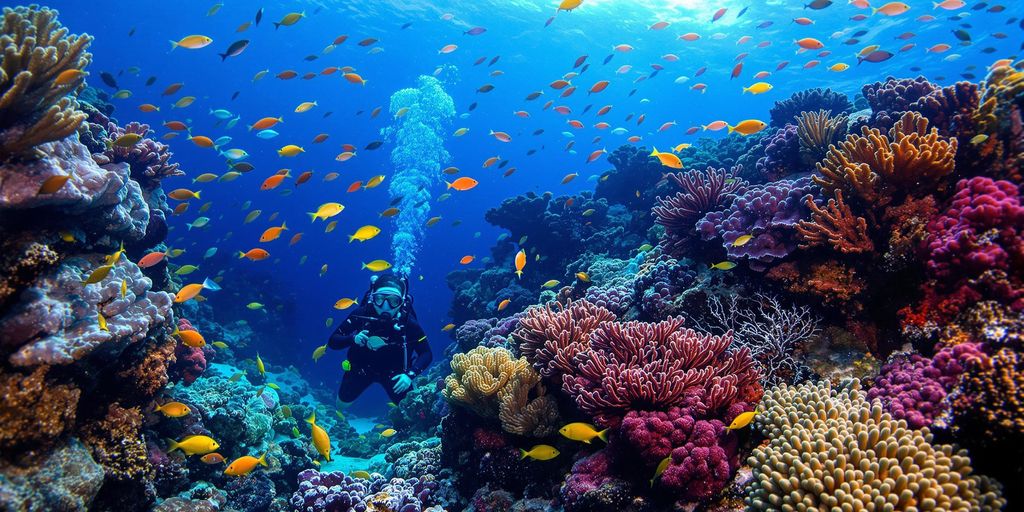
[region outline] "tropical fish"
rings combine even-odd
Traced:
[[[312,440],[314,447],[317,451],[326,461],[331,462],[331,450],[330,439],[327,432],[321,427],[316,424],[316,414],[315,411],[305,421],[311,425]]]
[[[176,450],[180,450],[188,456],[195,455],[204,455],[217,450],[220,446],[215,440],[207,436],[201,435],[192,435],[186,437],[179,441],[171,439],[166,440],[169,446],[167,452],[168,454]]]
[[[748,411],[737,415],[727,428],[729,430],[736,430],[741,429],[749,425],[754,419],[756,415],[756,411]]]
[[[266,467],[269,467],[266,461],[267,451],[261,457],[257,458],[248,455],[240,457],[229,464],[223,473],[231,476],[246,476],[259,465]]]
[[[325,344],[318,347],[313,351],[312,356],[314,363],[324,356],[329,345]]]
[[[365,225],[356,230],[356,232],[349,236],[349,243],[350,243],[356,240],[364,242],[377,236],[382,231],[378,227],[371,225]]]
[[[191,410],[187,405],[180,402],[171,401],[173,402],[168,402],[162,405],[156,404],[153,412],[161,412],[165,417],[178,418],[183,417],[190,414]]]
[[[564,425],[558,432],[570,440],[579,441],[585,443],[590,444],[593,439],[597,438],[607,443],[607,429],[599,431],[591,424],[579,422]]]
[[[549,445],[540,444],[534,446],[528,451],[524,449],[520,449],[520,459],[524,459],[528,457],[534,460],[545,461],[553,459],[561,453],[556,448]]]

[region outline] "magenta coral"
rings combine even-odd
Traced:
[[[588,347],[590,334],[600,323],[616,320],[616,314],[584,300],[572,302],[565,306],[557,303],[529,309],[524,317],[520,319],[519,326],[512,334],[513,338],[520,343],[520,351],[543,376],[556,378],[566,372],[575,371],[574,357]]]
[[[1024,310],[1024,223],[1024,210],[1017,185],[1006,181],[995,181],[986,177],[977,177],[958,182],[956,193],[948,210],[927,225],[928,235],[926,241],[927,271],[935,281],[935,286],[965,293],[970,300],[985,299],[985,295],[996,294],[993,298],[1003,301],[1017,310]],[[979,286],[976,281],[991,282],[996,274],[999,286]]]
[[[574,398],[578,407],[602,425],[616,425],[629,410],[661,410],[674,406],[688,405],[700,408],[702,414],[722,413],[736,402],[756,403],[762,394],[757,372],[747,349],[743,348],[732,352],[727,351],[732,341],[731,333],[721,336],[700,333],[682,327],[683,318],[676,317],[657,323],[636,322],[603,322],[591,333],[589,350],[579,352],[574,361],[574,368],[563,377],[563,389]]]
[[[184,344],[179,340],[175,348],[175,362],[169,370],[175,380],[179,379],[186,385],[193,383],[206,370],[207,364],[205,354],[203,348],[199,347],[190,347]],[[187,319],[179,319],[177,326],[180,331],[196,330]]]

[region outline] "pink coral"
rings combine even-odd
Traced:
[[[93,155],[97,163],[104,164],[113,162],[120,163],[127,163],[131,166],[132,176],[148,189],[154,188],[159,185],[159,180],[169,177],[184,175],[177,163],[170,162],[173,155],[169,150],[168,146],[147,137],[150,130],[149,125],[132,122],[122,128],[111,122],[107,125],[108,141],[112,143],[126,134],[135,134],[143,137],[139,142],[128,147],[119,146],[110,144],[104,152]]]
[[[685,255],[692,239],[696,238],[695,225],[705,214],[728,206],[737,195],[745,191],[747,183],[736,176],[742,169],[733,169],[729,171],[708,167],[706,172],[693,170],[683,173],[668,174],[681,191],[672,196],[657,199],[658,203],[652,210],[657,223],[665,227],[665,237],[662,243],[670,253],[677,256]]]
[[[584,300],[572,302],[565,306],[558,303],[529,309],[524,317],[520,319],[519,326],[512,334],[513,338],[520,343],[521,352],[544,377],[556,377],[566,372],[574,371],[574,357],[588,347],[590,332],[603,322],[616,320],[615,314],[601,307]]]
[[[195,380],[203,374],[207,367],[207,363],[203,347],[190,347],[184,344],[179,340],[174,350],[175,360],[174,364],[170,367],[170,372],[174,380],[180,380],[186,385],[192,384]],[[196,330],[187,319],[178,319],[177,328],[181,331],[194,331]]]
[[[690,405],[703,414],[723,413],[736,402],[757,403],[763,393],[754,364],[747,349],[743,348],[732,352],[727,351],[732,341],[731,333],[720,336],[700,333],[682,327],[683,318],[677,317],[656,323],[636,322],[602,322],[590,335],[590,350],[579,352],[573,361],[575,368],[563,377],[563,389],[574,398],[578,407],[603,425],[616,425],[629,410],[661,410],[674,406]]]

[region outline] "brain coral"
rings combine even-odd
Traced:
[[[851,388],[833,390],[827,382],[807,383],[793,387],[782,385],[765,392],[755,424],[770,439],[769,443],[756,449],[748,460],[755,472],[746,500],[749,510],[794,511],[798,510],[893,511],[941,510],[950,511],[996,511],[1004,504],[999,491],[987,478],[973,474],[966,452],[956,450],[953,446],[934,444],[929,429],[913,430],[902,420],[895,420],[877,403],[868,402],[855,380]]]

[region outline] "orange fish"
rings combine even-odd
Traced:
[[[522,271],[525,266],[526,262],[526,255],[525,250],[522,249],[516,254],[514,264],[516,269],[515,273],[521,280]]]
[[[347,190],[348,194],[359,190],[362,186],[362,182],[361,180],[357,180],[351,184],[350,185]]]
[[[596,83],[592,86],[588,92],[588,94],[598,93],[603,91],[609,86],[610,82],[606,80],[603,80]]]
[[[500,131],[495,131],[491,130],[489,134],[499,141],[506,143],[511,142],[511,137],[508,133]]]
[[[156,106],[148,103],[144,103],[146,104],[139,105],[138,109],[144,113],[148,113],[161,110]]]
[[[471,189],[475,187],[478,183],[478,181],[474,179],[469,177],[464,176],[457,179],[452,182],[446,182],[448,190],[453,188],[458,191],[466,191]]]
[[[264,117],[248,127],[251,132],[253,129],[260,130],[270,128],[283,121],[283,117]]]
[[[263,260],[269,257],[270,253],[264,249],[258,248],[253,248],[246,252],[238,251],[237,255],[240,259],[245,257],[251,261],[258,261]]]
[[[188,129],[187,125],[182,122],[178,121],[168,121],[163,123],[163,126],[170,130],[177,131],[183,131]]]
[[[278,78],[283,80],[287,80],[297,77],[298,73],[292,70],[285,70],[275,76]]]
[[[320,133],[322,134],[318,134],[313,140],[312,143],[318,144],[323,142],[326,141],[329,136],[327,133]]]
[[[799,46],[804,49],[811,50],[815,50],[823,48],[824,44],[820,41],[814,38],[807,37],[809,38],[803,38],[794,42]]]
[[[280,237],[281,233],[285,230],[287,230],[286,223],[283,222],[281,226],[271,227],[266,229],[260,237],[260,242],[268,242],[273,241]]]
[[[203,455],[200,459],[203,463],[208,464],[220,464],[225,462],[225,458],[218,453],[214,452]]]
[[[137,263],[138,266],[142,268],[148,268],[153,266],[159,263],[163,260],[166,255],[165,252],[158,251],[154,251],[147,254],[142,257]]]
[[[466,265],[474,261],[475,257],[472,255],[464,255],[459,261],[460,264]]]
[[[203,148],[214,148],[214,141],[208,137],[204,136],[192,136],[190,135],[187,139],[197,146]]]
[[[367,82],[362,76],[356,73],[350,73],[352,72],[343,74],[343,78],[351,83],[358,84],[365,86]]]
[[[282,183],[284,179],[290,177],[290,173],[286,172],[282,174],[276,174],[265,179],[261,185],[260,190],[271,190],[278,187]]]
[[[166,96],[174,94],[182,88],[184,84],[182,83],[173,83],[166,88],[162,93],[162,96]]]

